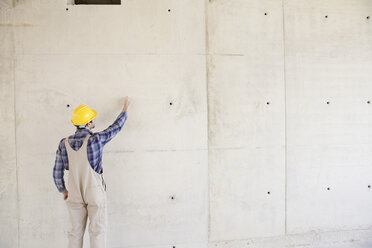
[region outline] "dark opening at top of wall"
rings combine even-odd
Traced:
[[[75,0],[75,4],[93,4],[91,5],[98,4],[113,5],[117,4],[115,5],[119,5],[121,4],[121,0]]]

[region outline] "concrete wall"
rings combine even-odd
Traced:
[[[6,4],[0,5],[0,127],[0,247],[66,247],[68,222],[66,206],[54,185],[52,173],[57,146],[60,139],[75,132],[69,120],[72,110],[81,103],[87,104],[98,111],[96,130],[102,130],[112,122],[121,110],[123,96],[128,95],[133,100],[128,119],[122,132],[106,146],[103,161],[108,187],[108,206],[109,216],[108,247],[204,248],[209,247],[236,248],[318,247],[357,248],[372,247],[372,179],[372,1],[314,0],[151,0],[123,1],[121,6],[76,6],[65,0],[19,0],[14,2],[14,8]],[[89,247],[87,234],[85,247]]]

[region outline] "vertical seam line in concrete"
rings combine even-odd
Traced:
[[[17,143],[17,138],[16,111],[16,89],[15,68],[16,64],[15,43],[15,38],[14,17],[14,12],[13,10],[12,17],[12,50],[13,48],[12,54],[13,66],[12,70],[13,78],[13,97],[14,119],[14,131],[15,159],[16,181],[16,197],[17,219],[17,247],[19,248],[20,246],[20,222],[19,191],[18,169],[18,164]]]
[[[282,12],[283,18],[282,16],[283,24],[282,22],[283,34],[283,69],[284,89],[284,113],[285,117],[284,121],[285,121],[284,125],[285,125],[284,129],[285,139],[285,224],[284,222],[285,228],[285,235],[287,235],[287,184],[287,135],[287,97],[286,76],[286,54],[285,33],[285,14],[284,1],[286,0],[282,0]]]
[[[207,115],[207,199],[208,197],[207,209],[208,213],[207,214],[207,244],[209,243],[210,237],[210,223],[211,219],[210,214],[210,180],[209,159],[209,64],[208,60],[209,56],[209,51],[208,30],[208,1],[210,0],[206,0],[204,1],[205,5],[204,15],[205,25],[205,55],[206,77],[206,93]]]

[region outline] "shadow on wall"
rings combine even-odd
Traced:
[[[75,0],[75,4],[116,4],[120,5],[121,4],[121,0]]]

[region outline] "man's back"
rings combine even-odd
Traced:
[[[127,112],[122,111],[117,118],[113,124],[108,127],[108,128],[101,132],[94,133],[87,129],[82,128],[76,130],[75,134],[68,137],[69,143],[73,150],[78,150],[82,145],[84,140],[87,135],[91,135],[88,141],[87,148],[87,155],[89,162],[91,166],[97,173],[103,173],[102,162],[102,154],[104,145],[108,143],[122,128],[127,118]],[[59,192],[63,192],[65,190],[65,186],[63,178],[64,170],[69,170],[68,164],[68,160],[65,143],[65,137],[60,141],[56,155],[56,159],[54,168],[53,172],[53,176],[54,180]]]

